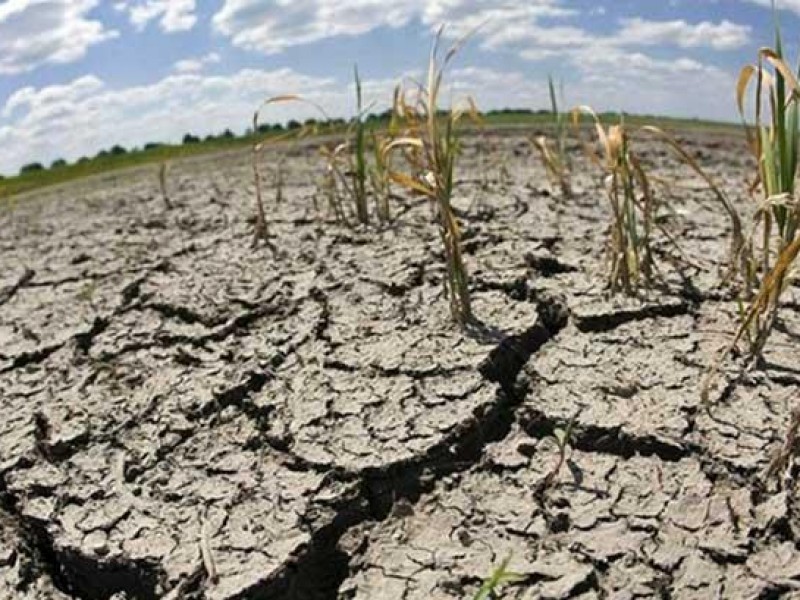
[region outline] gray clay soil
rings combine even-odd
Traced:
[[[250,250],[253,187],[245,153],[178,164],[171,172],[172,211],[162,206],[155,167],[37,194],[0,211],[0,599],[24,599],[469,599],[504,557],[523,579],[506,590],[505,598],[788,598],[800,588],[800,522],[795,495],[762,478],[772,450],[783,438],[800,375],[795,360],[800,324],[792,292],[763,367],[716,389],[710,412],[701,407],[699,387],[705,368],[734,332],[737,305],[717,283],[726,259],[729,229],[723,212],[698,180],[654,144],[644,144],[644,158],[656,174],[675,183],[665,192],[663,220],[692,264],[679,266],[674,246],[662,240],[656,246],[662,284],[642,299],[609,299],[604,290],[607,210],[601,175],[575,152],[575,199],[554,197],[525,137],[518,133],[467,138],[457,195],[478,323],[461,332],[451,325],[442,291],[442,252],[427,204],[400,194],[393,200],[394,225],[351,229],[332,223],[313,207],[319,158],[313,147],[294,147],[288,160],[283,203],[268,202],[274,249]],[[741,139],[694,133],[685,143],[746,212],[744,176],[751,167]],[[550,489],[541,485],[559,456],[551,434],[578,413],[568,461]],[[270,186],[273,155],[267,155],[264,184]]]

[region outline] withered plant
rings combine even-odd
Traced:
[[[651,236],[654,226],[655,202],[649,180],[638,159],[631,150],[630,141],[623,121],[606,129],[593,109],[587,106],[581,106],[572,111],[574,127],[579,127],[582,114],[588,114],[592,118],[602,154],[599,158],[592,149],[590,154],[606,173],[605,185],[612,216],[608,246],[609,267],[608,286],[612,293],[623,292],[631,296],[638,288],[651,286],[654,273],[654,264],[651,246]]]
[[[784,59],[782,38],[776,16],[775,47],[759,49],[757,64],[745,66],[741,71],[736,88],[736,100],[744,125],[749,146],[757,162],[757,172],[751,191],[761,194],[753,218],[752,229],[743,254],[746,264],[744,276],[745,292],[739,302],[741,322],[732,342],[711,365],[701,387],[701,397],[707,408],[710,403],[710,392],[718,371],[726,359],[735,352],[741,342],[746,339],[748,348],[746,358],[748,367],[759,362],[779,314],[782,294],[791,280],[800,248],[798,229],[800,222],[800,206],[796,194],[797,169],[800,164],[800,84],[795,74]],[[749,124],[746,115],[746,98],[754,82],[755,96],[755,123]]]
[[[554,123],[556,140],[554,144],[545,136],[538,136],[532,139],[533,145],[538,151],[551,185],[559,188],[563,197],[568,198],[572,196],[570,161],[566,149],[567,124],[565,115],[560,112],[556,89],[553,79],[548,77],[548,86]]]
[[[353,189],[350,175],[351,157],[349,153],[349,145],[346,141],[332,146],[321,146],[320,151],[325,161],[325,171],[322,181],[323,193],[328,201],[330,213],[334,216],[337,222],[347,225],[351,224],[346,205],[345,199],[353,199],[356,193]]]
[[[353,164],[351,168],[352,178],[351,192],[355,206],[356,216],[359,223],[364,224],[369,224],[369,211],[367,197],[367,169],[365,125],[363,115],[364,109],[363,105],[361,81],[357,67],[354,67],[354,76],[357,104],[357,111],[353,122],[354,138],[354,151]]]
[[[169,197],[167,185],[167,176],[169,168],[169,164],[165,161],[159,165],[158,174],[159,187],[165,206],[168,210],[172,208],[172,204]]]
[[[428,65],[427,84],[418,84],[412,101],[404,92],[398,93],[395,109],[404,127],[402,136],[385,144],[382,151],[387,163],[389,154],[404,149],[403,157],[411,169],[410,173],[390,168],[389,176],[392,181],[407,189],[420,193],[436,204],[438,224],[446,261],[446,291],[450,304],[452,319],[463,326],[472,320],[468,274],[463,260],[460,228],[452,203],[455,163],[460,150],[456,133],[457,125],[464,114],[478,115],[474,104],[470,99],[468,109],[439,111],[439,100],[444,72],[465,39],[452,46],[440,60],[439,47],[443,29],[439,29],[433,44]]]
[[[605,184],[612,216],[608,246],[609,264],[608,286],[612,293],[623,292],[630,295],[640,289],[652,286],[656,267],[652,249],[653,235],[656,230],[669,242],[680,256],[683,265],[693,265],[691,259],[683,254],[677,241],[659,220],[659,209],[664,207],[657,201],[654,182],[669,183],[650,176],[633,149],[632,139],[622,118],[618,124],[605,128],[596,113],[589,107],[582,106],[573,110],[573,124],[578,128],[583,113],[591,116],[602,155],[597,154],[591,145],[587,145],[587,154],[594,163],[600,165],[606,175]],[[740,216],[729,198],[714,180],[671,134],[656,126],[645,126],[636,131],[653,136],[672,150],[682,162],[702,178],[726,212],[732,224],[732,234],[728,265],[723,281],[730,281],[747,266],[747,246],[744,238]]]
[[[758,167],[755,189],[759,189],[761,196],[754,215],[753,238],[760,228],[760,247],[752,240],[753,255],[750,273],[758,288],[743,313],[742,323],[735,337],[734,346],[746,337],[749,343],[749,354],[752,359],[760,358],[778,316],[781,297],[790,280],[800,248],[800,238],[797,234],[800,221],[800,206],[796,194],[796,182],[800,150],[800,86],[793,71],[784,60],[780,30],[776,25],[775,49],[763,48],[759,51],[757,65],[748,65],[741,70],[736,92],[738,106],[744,122],[749,145],[757,161]],[[755,77],[755,123],[750,127],[745,116],[745,99]],[[765,100],[769,108],[765,118],[763,105]]]
[[[713,178],[703,169],[695,158],[691,156],[673,135],[656,126],[643,126],[640,131],[654,136],[672,150],[678,158],[700,177],[709,188],[728,216],[731,224],[731,243],[728,260],[727,270],[723,277],[723,283],[730,283],[739,275],[745,275],[749,270],[749,259],[748,246],[744,235],[742,222],[739,213],[727,195]]]
[[[284,140],[294,136],[302,136],[304,132],[302,128],[297,132],[291,132],[275,137],[254,142],[252,149],[252,168],[254,179],[256,206],[256,221],[252,245],[254,249],[261,241],[272,249],[263,199],[260,162],[263,149],[270,143]],[[253,118],[253,132],[259,132],[260,114],[269,106],[281,103],[289,103],[294,102],[307,104],[318,110],[327,121],[329,119],[323,108],[314,102],[297,95],[290,94],[271,97],[264,101],[254,113]],[[282,176],[279,181],[282,196]]]
[[[798,447],[800,427],[800,407],[795,406],[792,410],[783,442],[772,452],[770,461],[762,477],[767,484],[774,479],[780,479],[783,487],[787,489],[792,487],[794,478],[792,472],[795,465],[796,457],[800,448]]]
[[[373,132],[372,139],[374,161],[369,171],[371,184],[375,198],[376,215],[381,222],[386,223],[392,221],[392,213],[390,204],[391,192],[391,180],[389,176],[389,169],[386,163],[382,148],[389,143],[392,138],[391,134],[382,137]]]
[[[374,131],[369,140],[364,116],[368,108],[363,107],[362,86],[357,66],[354,72],[357,113],[346,130],[345,141],[334,145],[325,145],[320,148],[325,162],[325,173],[320,183],[321,194],[327,198],[330,211],[340,223],[353,225],[347,213],[352,213],[355,222],[363,225],[370,224],[368,183],[375,192],[376,215],[380,221],[390,220],[388,178],[378,136]],[[371,140],[373,144],[374,165],[369,165],[368,154],[368,145]]]

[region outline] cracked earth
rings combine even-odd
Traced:
[[[505,598],[788,598],[800,591],[800,523],[795,495],[763,477],[773,450],[784,438],[800,377],[795,358],[800,325],[793,290],[762,367],[741,377],[726,372],[707,411],[698,391],[706,367],[731,338],[738,305],[717,283],[725,263],[729,229],[712,195],[662,149],[649,145],[642,154],[656,174],[674,180],[664,220],[693,264],[680,267],[671,244],[656,246],[662,283],[643,298],[609,300],[603,288],[606,203],[600,175],[576,154],[575,199],[552,197],[543,172],[522,135],[488,135],[466,139],[457,196],[478,323],[461,332],[449,322],[438,233],[426,204],[401,194],[394,199],[395,224],[349,229],[315,211],[316,150],[301,147],[288,161],[283,202],[269,201],[270,227],[276,249],[251,250],[252,183],[246,155],[232,154],[178,164],[171,171],[172,211],[160,200],[156,168],[110,176],[21,199],[0,214],[0,598],[30,600],[469,599],[504,557],[520,579],[505,589]],[[742,208],[747,205],[743,140],[692,133],[685,142]],[[575,419],[564,468],[545,486],[560,453],[552,434]],[[479,149],[507,160],[508,177],[477,169],[487,164]],[[264,186],[272,184],[268,154]]]

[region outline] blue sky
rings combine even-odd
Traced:
[[[330,115],[349,116],[353,111],[351,68],[357,61],[369,96],[379,107],[388,103],[394,83],[423,69],[432,34],[443,23],[452,39],[482,23],[450,72],[450,96],[473,95],[482,108],[546,106],[546,80],[549,72],[564,80],[568,105],[589,104],[599,109],[735,120],[734,81],[741,66],[754,60],[758,47],[772,43],[771,0],[209,0],[0,0],[0,173],[10,174],[29,161],[75,160],[117,143],[132,147],[150,141],[175,141],[188,131],[203,135],[229,128],[242,132],[259,100],[276,94],[299,93],[322,104]],[[779,4],[785,37],[793,55],[800,39],[800,0],[781,0]],[[286,105],[266,115],[267,121],[311,116],[306,107]]]

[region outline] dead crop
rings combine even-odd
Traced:
[[[796,180],[800,157],[800,84],[792,69],[784,60],[781,34],[776,18],[775,48],[759,49],[757,64],[746,66],[741,70],[736,89],[736,101],[744,126],[749,146],[757,162],[757,173],[750,191],[761,193],[753,217],[751,232],[742,255],[744,267],[744,293],[739,302],[741,322],[732,342],[711,365],[701,388],[702,401],[708,406],[711,388],[716,375],[722,364],[745,339],[748,345],[747,361],[749,366],[761,360],[764,349],[778,317],[782,295],[792,278],[797,257],[800,252],[800,237],[797,232],[800,221],[800,207],[796,195]],[[749,124],[746,115],[746,99],[755,81],[755,123]]]
[[[508,193],[513,180],[509,164],[509,155],[503,149],[501,144],[496,143],[483,132],[484,124],[481,120],[477,122],[479,133],[478,135],[479,143],[477,149],[477,160],[478,164],[477,175],[477,192],[471,204],[470,211],[474,208],[478,213],[486,210],[485,198],[492,192]]]
[[[436,207],[438,223],[446,261],[446,291],[454,321],[463,326],[472,320],[468,273],[462,256],[461,231],[452,203],[455,163],[460,150],[456,130],[460,120],[466,114],[478,115],[474,103],[469,100],[467,109],[439,112],[439,99],[444,72],[463,42],[465,38],[454,44],[440,59],[439,46],[443,29],[439,29],[431,50],[426,85],[418,84],[413,99],[409,99],[405,93],[398,94],[395,109],[404,129],[400,136],[384,145],[382,151],[387,163],[392,153],[403,150],[403,157],[411,169],[410,173],[390,168],[389,178],[400,186],[429,198]]]
[[[757,281],[759,288],[743,312],[742,324],[735,337],[734,347],[746,336],[749,343],[749,354],[752,359],[759,359],[778,316],[782,293],[790,281],[797,256],[800,251],[800,238],[796,235],[800,222],[800,207],[796,195],[796,181],[800,148],[800,85],[793,71],[784,60],[780,29],[776,27],[775,49],[763,48],[759,51],[757,65],[747,65],[741,71],[736,90],[737,104],[744,123],[749,145],[758,163],[758,171],[754,189],[759,188],[761,197],[755,211],[751,245],[753,252],[750,271],[751,279]],[[746,121],[745,100],[755,78],[755,123],[751,126]],[[754,239],[760,229],[760,247]],[[765,117],[765,100],[769,108]]]
[[[381,222],[387,223],[392,220],[392,213],[390,204],[391,192],[391,181],[388,166],[385,161],[385,157],[382,151],[382,147],[388,144],[392,137],[391,132],[388,136],[382,137],[373,132],[372,137],[372,144],[374,156],[374,160],[373,164],[369,170],[370,180],[375,198],[376,215]]]
[[[167,176],[169,168],[169,164],[165,161],[159,165],[158,174],[159,187],[165,206],[168,210],[172,208],[172,204],[169,197],[167,186]]]
[[[253,144],[252,151],[252,167],[254,182],[256,205],[256,221],[252,245],[253,249],[261,242],[274,250],[269,233],[264,206],[260,165],[262,150],[271,142],[282,141],[294,136],[300,137],[305,133],[302,128],[299,132],[286,134],[270,139],[264,139]],[[322,107],[312,101],[305,99],[298,95],[288,94],[269,98],[262,103],[254,113],[253,118],[253,132],[259,132],[260,114],[269,106],[282,103],[296,102],[308,104],[321,113],[327,121],[327,115]],[[279,180],[279,193],[282,194],[282,176]],[[280,163],[277,167],[280,173]]]
[[[591,116],[603,156],[598,156],[590,146],[586,148],[595,162],[602,167],[606,175],[605,184],[612,215],[608,248],[609,265],[608,286],[612,293],[623,292],[631,296],[639,287],[649,287],[653,281],[654,265],[651,242],[656,207],[649,180],[639,160],[632,151],[629,137],[623,121],[606,129],[593,109],[587,106],[579,106],[572,111],[573,124],[578,129],[583,114]]]
[[[779,479],[783,489],[792,489],[794,477],[793,472],[798,451],[798,434],[800,431],[800,407],[794,407],[790,414],[790,418],[786,433],[783,442],[773,451],[770,462],[763,476],[764,481],[767,485],[772,479]]]
[[[363,106],[362,86],[357,66],[354,70],[354,77],[356,96],[356,114],[348,127],[344,141],[333,145],[323,145],[320,150],[325,162],[325,171],[318,186],[322,195],[327,201],[330,213],[339,223],[351,225],[350,212],[358,224],[366,225],[370,223],[368,183],[375,195],[375,213],[379,221],[386,222],[392,218],[389,203],[390,189],[385,157],[381,152],[382,146],[389,137],[381,138],[374,132],[368,137],[364,117],[369,108]],[[368,157],[368,146],[371,141],[373,146],[374,162],[371,166]],[[348,203],[352,208],[348,209]]]
[[[356,115],[353,122],[354,136],[354,156],[352,168],[352,192],[358,223],[369,224],[369,210],[367,200],[367,171],[365,126],[363,116],[364,112],[361,81],[357,67],[354,67],[354,77],[357,103]]]
[[[684,255],[676,239],[664,225],[661,210],[670,208],[656,198],[656,183],[668,187],[670,183],[651,176],[633,149],[633,142],[622,117],[618,124],[604,127],[595,111],[586,105],[572,110],[572,120],[578,134],[582,115],[589,114],[602,152],[598,155],[591,144],[586,144],[586,151],[591,161],[600,166],[606,174],[605,185],[612,217],[608,245],[609,268],[608,287],[612,293],[622,292],[631,296],[641,288],[652,287],[656,273],[653,249],[653,235],[656,230],[671,244],[682,265],[694,265],[690,258]],[[728,269],[723,278],[724,283],[730,281],[746,267],[746,245],[740,217],[735,207],[718,184],[681,145],[673,136],[658,127],[647,125],[636,131],[655,137],[672,150],[674,154],[703,180],[727,214],[732,224],[732,235]]]
[[[557,93],[553,77],[548,77],[548,86],[555,131],[556,140],[554,145],[546,136],[538,136],[533,139],[533,145],[538,151],[551,185],[560,189],[563,197],[568,198],[572,196],[571,178],[570,171],[571,167],[566,148],[567,125],[565,115],[560,112]],[[561,94],[563,99],[563,85],[561,85]]]
[[[719,185],[682,146],[675,137],[658,127],[649,125],[641,128],[642,132],[653,135],[671,149],[676,156],[701,178],[711,191],[728,216],[731,224],[731,244],[729,254],[727,271],[723,276],[723,283],[732,282],[738,275],[748,273],[749,267],[747,245],[745,240],[741,218],[734,205]]]
[[[347,155],[348,147],[347,143],[340,143],[333,146],[325,145],[321,146],[320,151],[325,163],[324,171],[320,183],[320,189],[328,204],[329,214],[335,218],[336,222],[343,224],[351,224],[345,209],[344,197],[353,195],[347,175]]]
[[[284,199],[284,191],[283,193],[285,183],[284,170],[284,163],[282,160],[278,160],[275,167],[274,182],[275,190],[275,201],[276,205],[281,205]]]
[[[256,221],[252,245],[255,249],[260,242],[264,242],[268,247],[272,247],[266,219],[266,215],[263,200],[260,166],[261,153],[267,142],[263,141],[254,144],[252,150],[252,166],[254,181],[256,204]],[[296,101],[300,100],[299,96],[289,95],[278,96],[267,99],[255,112],[253,118],[253,131],[259,131],[259,124],[260,112],[270,105],[277,103]]]
[[[392,110],[389,123],[387,129],[382,132],[371,131],[371,138],[373,157],[373,162],[369,169],[369,177],[375,199],[376,216],[383,223],[388,223],[392,221],[392,213],[390,204],[391,194],[391,172],[389,158],[383,150],[391,141],[398,137],[399,127],[398,110]],[[401,85],[394,87],[392,107],[397,107],[399,103],[399,98],[401,91]]]

